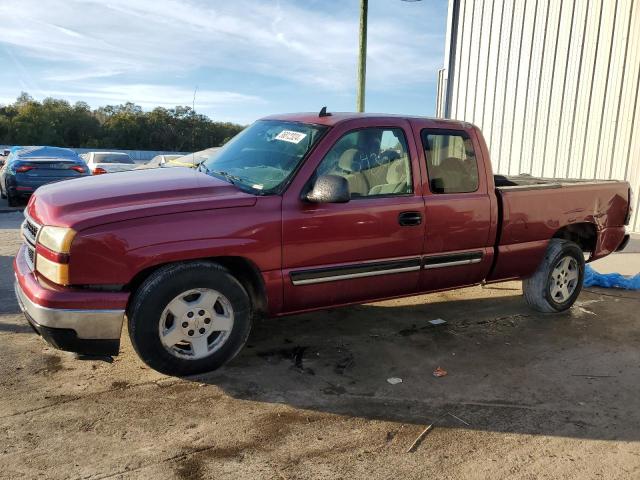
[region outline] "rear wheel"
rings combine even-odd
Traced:
[[[208,262],[192,262],[163,267],[149,277],[140,287],[133,298],[128,312],[129,320],[129,334],[135,349],[143,361],[152,368],[169,375],[190,375],[215,370],[233,358],[241,349],[245,343],[251,329],[251,302],[245,289],[227,270],[216,264]]]
[[[571,307],[579,295],[582,288],[584,273],[584,256],[581,248],[575,243],[567,240],[557,239],[552,239],[549,244],[543,260],[535,273],[523,281],[523,291],[525,299],[532,308],[541,312],[550,313],[565,311]]]

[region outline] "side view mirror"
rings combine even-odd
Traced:
[[[350,194],[348,181],[343,177],[335,175],[321,175],[316,180],[311,190],[306,196],[306,200],[313,203],[345,203],[350,201]]]

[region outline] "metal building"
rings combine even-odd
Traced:
[[[637,102],[640,83],[640,0],[450,0],[446,41],[445,66],[439,73],[437,116],[469,121],[482,128],[490,150],[495,172],[511,174],[526,173],[538,176],[566,178],[627,179],[635,192],[635,210],[631,225],[634,231],[640,231],[640,107]]]

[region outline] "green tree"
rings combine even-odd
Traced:
[[[178,106],[169,109],[158,107],[146,113],[141,107],[130,102],[119,105],[108,105],[92,110],[86,102],[77,102],[74,106],[62,99],[46,98],[41,102],[36,101],[27,92],[22,92],[13,104],[0,107],[0,143],[11,145],[44,145],[74,147],[94,147],[147,150],[193,151],[221,145],[241,130],[242,126],[230,123],[215,122],[206,116],[197,113],[187,106]]]

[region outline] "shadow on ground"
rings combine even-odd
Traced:
[[[14,314],[21,313],[15,298],[13,284],[14,279],[13,270],[13,256],[6,256],[0,255],[0,270],[1,274],[0,283],[0,314]]]
[[[473,289],[478,298],[464,299],[446,293],[382,304],[366,305],[263,321],[256,325],[243,352],[222,370],[190,379],[195,382],[216,384],[235,398],[287,404],[307,409],[373,419],[519,433],[554,435],[583,438],[640,440],[640,415],[636,407],[640,392],[638,352],[640,338],[634,318],[640,296],[625,291],[626,298],[612,298],[585,291],[570,313],[543,316],[527,308],[513,283],[489,289]],[[438,379],[432,373],[439,366],[449,373]],[[432,326],[429,319],[444,318],[446,325]],[[402,383],[391,385],[386,380],[392,377],[402,378]],[[410,304],[428,298],[428,303]],[[498,295],[482,298],[486,292]]]

